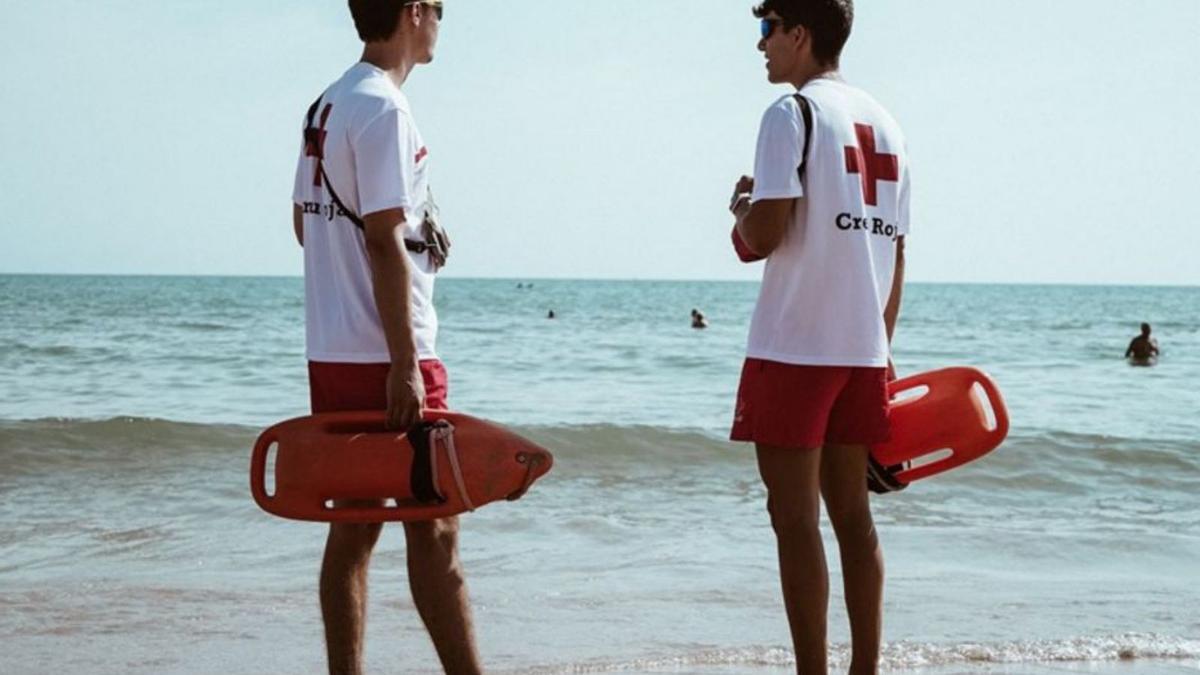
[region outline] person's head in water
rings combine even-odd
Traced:
[[[548,311],[547,318],[549,319],[555,319],[556,317],[556,313],[552,309]]]
[[[442,0],[349,0],[349,7],[360,39],[369,46],[390,46],[408,55],[414,63],[428,64],[433,60],[440,23],[444,10]]]
[[[1142,323],[1140,329],[1141,327],[1141,332],[1142,336],[1147,337],[1151,336],[1151,328],[1150,324],[1146,323]]]
[[[838,69],[842,52],[852,32],[854,13],[853,0],[766,0],[753,9],[754,15],[761,20],[761,38],[757,46],[767,59],[768,80],[773,83],[790,83],[799,86],[816,75]]]

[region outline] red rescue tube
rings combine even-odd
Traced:
[[[453,516],[499,500],[516,500],[553,466],[553,457],[547,450],[498,425],[463,414],[439,410],[425,410],[424,421],[435,424],[427,445],[416,444],[427,452],[426,474],[439,499],[419,501],[413,491],[414,446],[403,433],[386,430],[384,412],[328,413],[289,420],[268,428],[259,436],[252,453],[250,469],[251,492],[258,505],[270,514],[289,519],[323,522],[362,522],[419,521]],[[277,444],[273,473],[274,491],[268,494],[267,481],[269,449]],[[378,507],[361,503],[386,502]]]
[[[890,385],[892,404],[890,414],[892,432],[890,441],[872,447],[872,456],[883,466],[910,465],[894,474],[900,481],[907,483],[942,473],[982,457],[999,446],[1007,435],[1009,427],[1008,412],[998,387],[987,374],[975,368],[955,367],[920,374],[894,381]],[[988,423],[987,407],[991,410],[994,423]],[[982,390],[982,398],[976,385]]]

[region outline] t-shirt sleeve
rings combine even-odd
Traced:
[[[761,123],[757,146],[754,175],[755,184],[752,194],[752,202],[767,199],[790,199],[802,197],[804,193],[798,173],[804,135],[803,121],[788,106],[774,105],[765,112]]]
[[[411,209],[414,201],[411,184],[415,171],[415,132],[406,114],[397,109],[391,109],[378,116],[363,129],[353,143],[353,148],[361,216],[396,208]]]

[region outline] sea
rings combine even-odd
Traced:
[[[262,427],[308,412],[301,279],[0,275],[0,673],[23,674],[321,673],[326,669],[316,585],[326,527],[274,518],[256,508],[248,488],[249,449]],[[507,425],[552,450],[556,467],[520,502],[493,504],[462,518],[461,544],[482,652],[490,673],[538,675],[581,673],[738,673],[772,675],[795,672],[770,526],[752,448],[726,441],[756,283],[449,279],[438,281],[439,351],[450,372],[452,408]],[[1012,430],[1002,447],[977,462],[872,501],[888,565],[882,670],[901,673],[1200,673],[1200,288],[909,284],[893,348],[900,375],[955,365],[973,365],[991,373],[1007,400]],[[372,562],[366,658],[371,673],[437,673],[436,658],[408,595],[402,531],[386,527]],[[846,670],[849,653],[836,547],[825,524],[831,576],[830,635],[833,672]],[[1163,353],[1154,367],[1131,367],[1122,354],[1143,320],[1152,324]],[[708,316],[708,330],[690,328],[692,308]]]

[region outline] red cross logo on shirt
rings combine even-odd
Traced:
[[[326,125],[332,109],[332,104],[327,104],[321,114],[318,128],[307,128],[305,136],[305,156],[317,158],[317,169],[314,173],[313,186],[322,187],[322,164],[324,156],[323,150],[325,139],[327,135]]]
[[[856,134],[860,147],[846,146],[845,153],[848,174],[860,174],[865,202],[871,206],[878,206],[878,181],[899,182],[899,160],[896,154],[877,154],[876,149],[875,133],[872,126],[864,124],[855,124]]]

